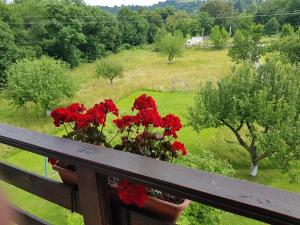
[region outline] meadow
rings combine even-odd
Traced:
[[[147,93],[156,99],[161,114],[173,113],[178,115],[182,118],[184,126],[180,134],[181,139],[186,145],[191,154],[199,154],[199,149],[203,148],[212,151],[219,158],[229,161],[237,172],[235,177],[295,192],[300,192],[299,184],[290,184],[288,176],[273,168],[271,164],[266,160],[261,163],[258,176],[254,179],[248,176],[249,165],[248,156],[245,151],[235,144],[231,144],[227,141],[235,139],[226,128],[212,128],[203,130],[199,135],[188,126],[186,116],[187,108],[193,104],[195,92],[201,83],[208,80],[216,81],[229,74],[233,64],[227,55],[227,50],[195,49],[187,49],[182,58],[176,58],[172,64],[168,64],[166,58],[150,50],[148,45],[142,48],[134,49],[121,52],[115,55],[107,56],[123,63],[125,70],[124,78],[116,80],[113,88],[109,85],[109,81],[95,78],[96,63],[82,64],[70,72],[80,88],[75,97],[62,102],[62,106],[72,102],[80,102],[90,106],[105,98],[110,98],[114,100],[122,113],[128,112],[135,98],[142,93]],[[5,92],[0,95],[0,122],[26,128],[53,135],[61,135],[63,131],[54,127],[50,118],[44,116],[38,107],[31,105],[18,109],[11,105],[5,98]],[[24,209],[54,224],[61,225],[66,223],[68,212],[55,205],[7,185],[4,186],[11,200]],[[40,156],[14,149],[0,145],[0,158],[18,166],[40,174],[44,174],[44,158]],[[221,224],[225,225],[236,224],[263,224],[258,222],[227,213],[224,217]],[[49,176],[54,179],[59,179],[48,165]],[[183,85],[183,81],[189,81],[189,89],[187,92]],[[172,81],[176,81],[176,90],[172,89]],[[300,172],[300,165],[295,165],[294,170]]]

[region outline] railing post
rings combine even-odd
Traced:
[[[80,204],[81,208],[82,214],[84,218],[85,225],[112,225],[111,214],[111,206],[110,197],[109,193],[108,186],[107,176],[102,175],[95,172],[86,168],[81,167],[77,167],[78,184]]]

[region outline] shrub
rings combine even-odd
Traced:
[[[229,37],[229,36],[225,28],[221,27],[217,25],[218,26],[214,26],[211,31],[211,39],[213,43],[215,48],[219,48],[220,49],[224,48]]]
[[[122,45],[119,49],[119,51],[125,50],[129,50],[133,47],[129,44],[126,43]]]
[[[61,99],[72,97],[75,91],[75,84],[67,74],[68,66],[64,63],[45,56],[39,59],[25,59],[19,60],[8,68],[7,73],[7,94],[14,104],[20,107],[29,102],[32,102],[41,106],[45,110],[49,109],[57,104]]]
[[[287,36],[288,36],[294,33],[294,28],[289,24],[284,24],[282,27],[281,35],[282,37]]]
[[[275,17],[272,17],[267,23],[264,28],[265,29],[265,33],[268,35],[272,35],[277,33],[279,28],[279,23]]]
[[[96,71],[96,75],[98,78],[101,77],[105,79],[109,79],[110,81],[111,86],[113,86],[113,80],[116,78],[122,78],[123,76],[124,69],[122,65],[118,62],[111,59],[102,59],[97,65]]]
[[[187,167],[194,168],[205,171],[219,174],[229,176],[234,176],[235,172],[231,165],[227,161],[216,159],[213,153],[202,149],[200,155],[193,155],[189,154],[184,158],[179,158],[176,162]],[[212,225],[219,224],[222,217],[223,211],[197,203],[193,202],[186,210],[178,222],[178,224],[183,225],[200,225],[198,224]]]

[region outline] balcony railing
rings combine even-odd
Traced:
[[[295,194],[248,182],[201,171],[182,167],[137,155],[108,149],[88,144],[51,136],[6,125],[0,125],[0,143],[45,156],[65,161],[76,166],[76,171],[78,178],[78,185],[76,189],[58,182],[24,170],[0,161],[0,179],[8,183],[49,201],[65,208],[82,214],[86,225],[148,225],[171,224],[166,222],[161,222],[149,214],[145,214],[135,207],[127,207],[121,204],[113,204],[109,198],[107,178],[112,177],[124,178],[174,195],[240,215],[272,224],[300,224],[300,196]],[[14,208],[17,215],[15,223],[22,225],[39,225],[48,223],[18,208]]]

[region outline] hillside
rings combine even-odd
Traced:
[[[133,5],[134,6],[127,6],[131,9],[134,10],[138,10],[141,8],[145,8],[151,10],[158,8],[171,7],[172,7],[178,10],[184,10],[191,13],[192,12],[200,8],[207,0],[166,0],[168,1],[160,2],[151,6],[145,7],[141,6],[137,6]],[[106,6],[102,7],[101,8],[108,12],[116,14],[120,9],[121,7],[116,6],[114,7],[104,7]]]

